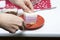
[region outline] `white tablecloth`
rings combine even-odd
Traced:
[[[60,36],[60,0],[50,0],[52,1],[52,5],[56,7],[55,9],[47,10],[37,12],[37,14],[41,15],[45,20],[44,26],[41,28],[36,30],[30,31],[23,31],[25,32],[17,31],[16,35],[17,34],[19,36],[36,36],[45,37],[43,36],[48,37],[53,36],[51,37],[56,36],[54,37]],[[11,35],[11,34],[4,30],[2,29],[0,29],[0,36],[8,36],[8,34]],[[13,35],[15,34],[12,34],[12,36]],[[3,35],[3,34],[4,34],[5,35]]]

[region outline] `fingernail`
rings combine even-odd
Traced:
[[[29,11],[29,13],[32,13],[32,11]]]

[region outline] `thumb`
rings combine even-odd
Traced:
[[[26,12],[30,12],[30,9],[23,3],[19,6]]]

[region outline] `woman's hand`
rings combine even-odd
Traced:
[[[33,6],[30,0],[10,0],[11,2],[19,6],[26,12],[31,12],[32,11],[33,13]]]
[[[20,27],[22,26],[23,19],[19,17],[12,14],[8,14],[2,13],[4,14],[0,14],[0,24],[1,28],[2,28],[12,33],[15,33],[19,28]]]

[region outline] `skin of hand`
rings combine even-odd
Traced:
[[[0,14],[0,28],[6,29],[5,30],[10,32],[11,33],[15,33],[19,28],[20,27],[23,25],[22,22],[25,21],[21,18],[12,14],[8,14],[2,13],[4,14]]]
[[[33,6],[30,0],[10,0],[10,2],[11,2],[16,5],[17,5],[22,8],[25,12],[33,12]]]

